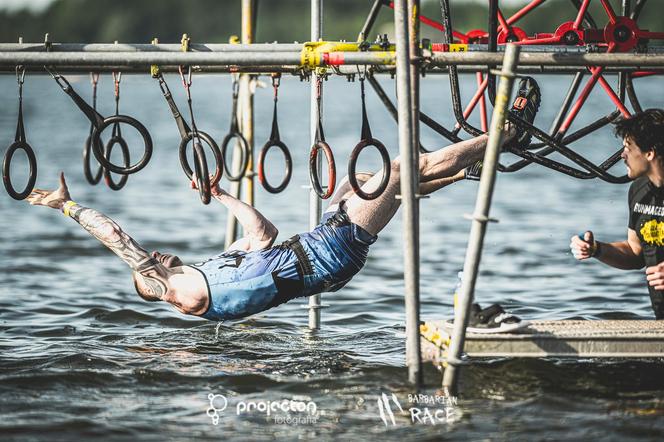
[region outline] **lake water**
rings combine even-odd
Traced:
[[[323,295],[322,328],[314,333],[307,330],[306,300],[297,300],[247,319],[217,324],[179,314],[167,305],[144,302],[136,295],[126,266],[72,221],[53,210],[16,201],[0,196],[0,432],[6,440],[84,440],[96,437],[118,440],[333,440],[462,440],[659,439],[664,429],[664,386],[661,361],[611,362],[540,360],[487,361],[463,369],[462,393],[449,418],[412,424],[408,415],[395,414],[395,423],[382,421],[377,401],[383,393],[406,406],[410,392],[404,358],[403,252],[399,214],[372,247],[367,265],[341,292]],[[575,179],[532,165],[519,172],[498,177],[491,215],[501,222],[489,225],[476,296],[481,305],[497,302],[526,319],[601,318],[652,318],[643,272],[614,270],[597,262],[576,262],[568,251],[569,237],[590,228],[601,241],[622,240],[627,233],[627,186]],[[120,109],[146,124],[155,142],[154,159],[119,192],[84,182],[81,151],[90,124],[50,77],[27,75],[24,92],[26,134],[39,159],[38,187],[53,188],[60,170],[66,173],[73,200],[108,214],[147,249],[178,253],[185,262],[197,262],[222,251],[227,214],[221,205],[202,206],[180,169],[177,153],[179,135],[156,82],[147,76],[124,76]],[[462,215],[473,211],[477,182],[460,182],[421,202],[421,299],[423,320],[450,317],[456,274],[462,267],[470,224]],[[286,76],[280,91],[280,133],[293,152],[295,172],[288,190],[275,196],[257,188],[256,205],[280,230],[278,242],[308,228],[308,183],[309,84]],[[337,156],[340,175],[360,132],[359,85],[336,77],[325,83],[325,133]],[[198,127],[220,140],[229,128],[231,83],[227,76],[195,76],[192,91]],[[422,109],[449,127],[453,123],[447,77],[430,75],[422,83]],[[16,128],[17,88],[13,75],[0,78],[0,134],[9,146]],[[544,102],[536,124],[548,130],[571,78],[540,76]],[[395,124],[370,89],[366,93],[373,132],[395,156],[398,149]],[[582,153],[599,162],[621,145],[607,128],[575,144]],[[269,86],[256,93],[256,143],[259,148],[269,135],[272,93]],[[601,90],[595,90],[573,129],[610,111],[612,106]],[[642,79],[637,85],[644,107],[662,106],[664,95],[659,79]],[[99,109],[105,116],[113,112],[112,81],[103,75],[99,92]],[[423,394],[434,395],[440,384],[440,372],[426,364]],[[186,108],[182,87],[175,75],[166,77],[183,112]],[[85,98],[91,97],[88,77],[69,77],[73,85]],[[267,415],[262,406],[294,400],[289,421],[281,407]],[[423,128],[422,143],[429,148],[445,146],[446,142]],[[24,159],[18,154],[13,171],[18,188],[25,182]],[[474,76],[463,81],[465,100],[471,96]],[[219,421],[207,414],[210,393],[212,397]],[[367,155],[362,168],[377,167],[378,160]],[[394,82],[383,76],[381,83],[392,94]],[[611,172],[622,175],[625,169],[620,162]]]

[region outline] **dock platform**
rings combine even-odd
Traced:
[[[481,334],[467,333],[464,349],[464,353],[472,358],[501,357],[526,358],[557,357],[584,358],[664,358],[664,321],[648,320],[535,320],[530,322],[529,326],[511,333]],[[445,321],[428,321],[420,326],[422,360],[442,365],[446,358],[446,353],[450,340],[451,328],[444,327]]]

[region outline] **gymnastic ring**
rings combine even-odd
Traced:
[[[288,148],[284,143],[279,140],[269,140],[262,148],[260,152],[257,167],[259,181],[267,191],[274,194],[279,193],[285,189],[289,183],[292,175],[292,159]],[[268,151],[273,147],[278,147],[283,154],[286,165],[286,173],[281,183],[274,188],[268,181],[264,171],[264,164]]]
[[[205,142],[211,149],[215,157],[216,165],[215,175],[210,183],[210,187],[216,186],[223,174],[224,169],[223,166],[223,159],[218,146],[214,140],[205,132],[201,131],[197,131],[197,137]],[[194,133],[190,131],[186,136],[182,138],[179,148],[179,154],[181,166],[185,174],[189,180],[192,180],[194,176],[191,167],[189,166],[186,154],[186,149],[189,143],[194,137]]]
[[[95,185],[99,183],[102,177],[104,169],[100,164],[97,171],[95,175],[92,174],[90,163],[90,159],[91,143],[92,137],[88,136],[85,142],[83,153],[83,164],[84,174],[86,179],[91,185]]]
[[[130,152],[126,141],[120,136],[111,137],[104,148],[104,155],[107,160],[110,161],[112,150],[115,144],[119,144],[122,152],[123,162],[127,168],[130,164]],[[122,189],[126,184],[128,178],[128,174],[122,174],[120,179],[117,184],[113,180],[111,173],[108,169],[103,168],[103,176],[108,187],[115,191]]]
[[[101,124],[93,129],[91,146],[94,154],[98,162],[106,169],[115,173],[126,175],[136,173],[146,166],[151,157],[153,149],[152,139],[148,131],[143,124],[134,118],[124,115],[114,115],[104,119]],[[145,150],[143,156],[136,164],[125,167],[121,167],[113,164],[105,158],[101,149],[100,135],[108,126],[115,123],[125,123],[137,130],[143,138]]]
[[[321,199],[328,199],[334,193],[336,182],[336,168],[333,154],[329,145],[324,141],[317,141],[312,147],[310,152],[309,165],[310,180],[314,190]],[[326,192],[322,189],[318,175],[317,158],[319,149],[322,149],[326,156],[328,168],[328,187]]]
[[[240,132],[232,131],[226,135],[222,143],[221,150],[221,154],[224,160],[223,165],[226,176],[229,181],[238,181],[244,177],[248,165],[249,157],[249,148],[248,143],[243,135]],[[237,138],[239,141],[241,153],[241,166],[238,175],[232,175],[231,171],[226,160],[226,155],[229,143],[233,138]]]
[[[348,165],[348,175],[349,183],[354,192],[363,200],[371,200],[375,199],[385,191],[389,181],[391,169],[389,154],[384,145],[379,140],[372,138],[361,140],[355,147],[351,153]],[[368,193],[363,191],[356,177],[356,164],[360,154],[365,148],[370,146],[375,147],[380,154],[383,165],[383,169],[382,178],[379,187],[373,192]]]
[[[194,164],[194,170],[196,183],[202,203],[206,205],[210,203],[211,199],[211,188],[205,154],[203,147],[199,142],[194,142],[193,146]]]
[[[34,188],[37,175],[37,164],[35,155],[33,150],[27,142],[23,141],[17,141],[10,145],[5,154],[3,164],[3,180],[6,191],[14,200],[22,200],[29,196]],[[22,192],[17,192],[12,185],[10,176],[11,162],[14,154],[18,149],[23,149],[28,157],[30,172],[28,182]]]

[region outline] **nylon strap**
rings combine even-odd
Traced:
[[[230,132],[239,132],[239,123],[237,117],[238,104],[239,90],[239,83],[237,79],[233,77],[233,81],[232,85],[233,89],[232,96],[232,111],[230,128]]]
[[[101,115],[94,109],[79,95],[75,91],[69,82],[64,77],[53,70],[53,72],[45,66],[45,69],[54,79],[64,92],[68,94],[79,108],[91,122],[91,123],[97,127],[103,123],[104,117]]]
[[[324,135],[322,122],[321,101],[321,97],[322,79],[319,75],[316,78],[316,98],[317,120],[318,118],[315,138],[316,142],[325,141],[325,137]]]
[[[185,138],[190,131],[190,129],[179,110],[173,98],[169,88],[161,72],[158,72],[155,78],[159,81],[159,85],[162,92],[170,108],[177,125],[181,138]]]
[[[365,97],[365,83],[364,85],[365,78],[360,76],[359,82],[360,80],[361,94],[362,114],[361,139],[364,140],[373,139],[368,119],[366,110]]]
[[[120,90],[121,72],[116,73],[112,71],[112,75],[114,82],[114,86],[115,108],[115,115],[118,116],[119,114]],[[120,123],[116,122],[113,126],[112,133],[112,137],[121,137]]]
[[[92,106],[95,111],[96,111],[97,99],[97,87],[99,76],[99,75],[100,74],[91,72],[90,75],[92,87]],[[92,136],[92,134],[94,130],[94,125],[95,124],[91,123],[89,132],[89,136]]]
[[[19,97],[19,103],[18,116],[17,127],[15,137],[15,142],[25,142],[26,140],[23,118],[23,108],[22,104],[23,100],[23,92],[22,94],[25,71],[24,68],[19,75],[19,68],[18,66],[16,71],[17,75],[17,79],[19,91],[18,95]]]
[[[272,127],[271,131],[270,140],[275,141],[280,141],[280,137],[278,125],[277,109],[278,101],[278,97],[279,77],[273,77],[274,99],[274,107],[273,112]]]

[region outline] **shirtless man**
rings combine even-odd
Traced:
[[[59,210],[73,219],[130,266],[137,293],[146,301],[166,301],[183,313],[214,320],[236,319],[260,312],[295,298],[340,289],[360,270],[365,263],[369,247],[397,211],[401,201],[396,197],[400,189],[400,158],[391,162],[390,179],[384,192],[374,200],[366,201],[354,194],[346,179],[342,181],[319,225],[312,231],[298,235],[279,245],[273,246],[278,231],[270,221],[254,208],[238,200],[216,186],[212,193],[214,198],[229,209],[243,227],[245,235],[223,253],[198,264],[185,265],[177,256],[146,251],[111,219],[96,210],[85,207],[71,200],[63,174],[60,175],[60,187],[53,191],[35,189],[27,199],[31,204],[46,206]],[[465,169],[483,158],[488,136],[483,135],[421,156],[419,162],[420,183],[419,194],[428,194],[465,177]],[[535,89],[524,78],[517,99],[524,98],[529,102],[524,109],[512,109],[532,121],[540,104],[533,99]],[[365,192],[375,192],[381,181],[381,175],[358,174]],[[505,131],[505,140],[522,144],[523,133],[511,127]]]

